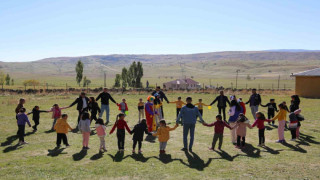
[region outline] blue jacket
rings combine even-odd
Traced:
[[[25,125],[27,123],[30,127],[31,125],[27,115],[24,113],[19,113],[17,116],[17,124],[20,125]]]
[[[243,113],[243,109],[241,106],[240,112],[238,109],[237,111],[235,107],[235,110],[234,115],[230,116],[228,121],[229,123],[233,123],[236,122],[241,112],[242,113]]]
[[[187,104],[186,106],[182,107],[182,108],[177,118],[176,123],[179,123],[180,119],[182,118],[184,124],[195,124],[198,117],[199,117],[201,122],[204,122],[198,108],[191,104]]]

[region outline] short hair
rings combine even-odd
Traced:
[[[252,90],[256,91],[258,89],[254,88]]]
[[[99,118],[96,120],[96,124],[104,125],[103,119]]]
[[[86,95],[86,93],[85,92],[81,92],[81,95]]]
[[[18,111],[22,113],[26,112],[26,109],[25,108],[22,108]]]
[[[82,115],[82,120],[90,119],[89,118],[90,116],[88,112],[84,112]]]
[[[155,87],[158,89],[161,89],[161,87],[159,86]]]
[[[140,123],[146,124],[146,119],[142,119]]]
[[[217,117],[215,118],[219,118],[217,119],[222,120],[222,116],[219,114],[215,116]]]
[[[118,117],[124,117],[126,115],[124,113],[120,113],[119,112]]]
[[[68,115],[66,114],[62,114],[62,118],[68,117]]]
[[[199,99],[199,101],[202,101],[202,99]]]
[[[162,121],[161,119],[159,123],[162,124],[166,125],[166,122],[163,118]]]
[[[179,99],[181,99],[180,95],[178,98]]]
[[[187,102],[189,100],[192,100],[192,96],[191,98],[190,96],[186,98]]]
[[[270,99],[270,101],[275,101],[275,99]]]

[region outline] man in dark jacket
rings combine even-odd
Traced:
[[[225,112],[227,104],[227,102],[230,107],[230,102],[227,96],[224,95],[224,91],[220,91],[220,95],[215,98],[215,100],[209,105],[211,106],[216,102],[218,102],[217,105],[220,116],[221,114],[221,110],[223,114],[223,118],[225,122],[226,120],[226,112]]]
[[[155,91],[152,92],[152,96],[156,95],[154,94],[159,94],[160,96],[161,101],[163,102],[163,98],[168,104],[169,102],[169,101],[166,96],[164,92],[162,90],[161,92],[160,86],[157,86]],[[163,104],[161,107],[161,112],[163,119],[164,117],[163,108]]]
[[[86,96],[85,92],[81,92],[80,96],[68,107],[70,107],[75,106],[73,105],[77,104],[77,109],[79,114],[78,115],[78,124],[80,120],[80,118],[83,112],[87,111],[88,109],[89,98],[87,97]]]
[[[254,118],[255,120],[256,118],[256,112],[258,112],[259,108],[260,103],[261,105],[261,99],[260,95],[256,93],[256,89],[252,89],[252,95],[251,95],[249,100],[245,103],[248,104],[250,104],[251,111]]]
[[[104,112],[105,110],[106,112],[106,124],[110,123],[109,122],[109,114],[110,110],[109,105],[109,101],[110,99],[113,103],[117,104],[116,102],[108,92],[108,89],[106,88],[104,88],[102,93],[100,93],[96,99],[97,102],[101,97],[101,113],[99,114],[99,118],[102,118],[102,116]]]

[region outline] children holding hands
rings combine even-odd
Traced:
[[[235,128],[236,128],[237,139],[237,143],[236,148],[244,148],[245,146],[246,129],[247,128],[248,128],[252,129],[251,125],[247,117],[242,113],[239,116],[235,126],[232,127]]]
[[[264,122],[271,122],[271,120],[266,119],[264,114],[261,112],[256,112],[256,118],[257,118],[253,124],[252,127],[258,126],[256,127],[260,130],[258,130],[259,144],[258,146],[265,146],[265,129]]]
[[[181,97],[178,97],[177,101],[170,102],[168,103],[172,103],[176,104],[176,116],[177,118],[179,114],[183,105],[186,105],[186,103],[184,103],[181,99]]]
[[[69,129],[72,130],[72,129],[68,123],[67,124],[68,115],[63,113],[62,118],[58,119],[56,125],[55,123],[54,130],[55,130],[57,134],[57,138],[56,143],[57,147],[59,148],[61,144],[61,140],[63,140],[63,142],[66,146],[66,147],[70,146],[68,142],[68,140],[66,134],[67,134]]]
[[[160,126],[157,131],[157,132],[151,135],[156,136],[158,136],[158,138],[160,145],[160,154],[164,154],[165,153],[165,149],[167,145],[167,143],[170,137],[170,133],[169,132],[174,130],[178,127],[177,123],[173,128],[170,128],[170,127],[166,125],[166,121],[165,120],[161,120],[160,122]]]
[[[99,136],[100,142],[100,146],[99,151],[102,152],[106,152],[107,150],[105,146],[106,127],[104,124],[103,119],[99,118],[100,119],[97,119],[95,126],[97,133],[98,138]]]
[[[91,131],[90,128],[90,124],[91,122],[89,118],[89,114],[88,112],[84,112],[82,115],[82,117],[80,121],[79,120],[78,128],[82,134],[83,138],[83,150],[86,150],[90,148],[88,146],[90,134]]]
[[[141,122],[134,126],[134,128],[131,132],[132,135],[133,133],[133,148],[132,152],[135,153],[135,149],[138,142],[138,152],[141,153],[142,151],[141,152],[143,137],[144,137],[144,133],[149,135],[153,135],[152,134],[148,132],[147,124],[146,123],[146,119],[142,119]]]
[[[124,120],[125,114],[123,113],[119,113],[121,114],[117,115],[117,119],[114,125],[109,134],[112,134],[117,127],[118,148],[118,149],[121,153],[122,152],[124,151],[125,135],[125,128],[130,135],[131,133],[131,131],[127,124],[128,123]]]

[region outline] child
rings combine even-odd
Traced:
[[[104,124],[103,120],[100,118],[96,120],[95,129],[96,127],[97,134],[100,140],[100,146],[99,151],[102,152],[106,152],[107,150],[105,146],[105,138],[106,134],[105,129],[106,131],[106,126]]]
[[[202,104],[202,99],[199,99],[199,102],[194,105],[197,106],[201,115],[202,117],[203,115],[203,106],[209,106],[207,105],[203,103]]]
[[[125,99],[122,99],[122,102],[119,104],[117,104],[119,108],[119,109],[121,112],[122,113],[126,114],[125,113],[127,110],[128,112],[128,107]]]
[[[297,137],[297,133],[296,132],[298,127],[299,121],[297,115],[299,115],[301,111],[302,110],[299,109],[295,110],[296,111],[290,113],[289,116],[290,122],[289,124],[289,128],[291,132],[292,137],[291,141],[295,141]]]
[[[265,134],[265,128],[264,123],[265,121],[270,122],[272,121],[267,119],[266,119],[264,114],[261,112],[256,112],[256,118],[257,118],[252,126],[253,127],[258,126],[256,127],[260,130],[258,130],[259,144],[258,146],[263,147],[261,146],[265,146],[265,137],[264,132]]]
[[[130,135],[131,133],[131,131],[127,124],[125,120],[124,121],[125,114],[121,113],[118,116],[117,114],[117,118],[116,122],[110,132],[111,135],[114,131],[116,127],[117,129],[118,146],[118,150],[121,152],[125,151],[124,150],[125,136],[125,128]]]
[[[245,143],[246,129],[247,127],[251,129],[252,129],[251,124],[250,125],[249,121],[245,115],[241,113],[242,114],[240,114],[235,126],[232,128],[238,128],[236,129],[237,139],[237,143],[236,148],[243,148],[245,147]]]
[[[160,94],[157,93],[153,96],[155,96],[154,103],[154,110],[156,115],[155,118],[156,123],[157,127],[159,126],[159,122],[161,121],[163,117],[162,116],[162,110],[161,105],[162,107],[162,102],[160,98]]]
[[[277,106],[275,102],[275,99],[270,99],[270,102],[265,105],[263,105],[261,104],[262,107],[268,107],[268,119],[270,119],[274,117],[275,113],[275,111],[278,112]],[[272,125],[274,125],[275,121],[272,121]],[[270,125],[270,122],[269,123]]]
[[[66,134],[68,133],[68,129],[72,130],[72,129],[68,123],[67,122],[68,115],[67,114],[63,114],[61,119],[58,119],[57,122],[54,127],[54,130],[56,130],[57,136],[56,144],[59,149],[61,142],[62,139],[66,147],[70,146],[68,142],[68,140]]]
[[[142,98],[140,98],[139,101],[138,105],[139,119],[139,124],[142,117],[143,120],[144,118],[144,103]]]
[[[27,123],[30,128],[31,126],[30,122],[26,114],[25,113],[26,109],[25,108],[21,108],[19,111],[19,113],[17,115],[18,134],[19,138],[19,145],[21,145],[28,144],[28,143],[24,141],[25,131],[25,124]]]
[[[131,134],[133,134],[133,148],[132,152],[135,153],[135,148],[138,142],[138,150],[139,148],[138,152],[141,153],[142,151],[141,152],[142,143],[144,135],[144,133],[149,134],[147,135],[152,135],[152,134],[148,132],[146,121],[146,119],[142,119],[142,120],[139,124],[135,125],[133,131],[132,129]]]
[[[292,95],[291,98],[290,112],[294,112],[294,111],[299,109],[300,101],[300,99],[298,95]]]
[[[147,123],[148,128],[148,132],[151,132],[156,130],[156,126],[154,116],[155,115],[154,108],[154,103],[153,105],[154,97],[152,96],[148,96],[147,101],[145,105],[145,111]]]
[[[19,98],[19,102],[15,110],[15,113],[18,114],[19,113],[21,108],[23,108],[25,103],[25,99],[21,98],[20,100]]]
[[[88,112],[84,112],[82,115],[81,121],[79,121],[78,128],[82,134],[83,138],[83,150],[91,149],[88,146],[90,134],[91,130],[90,132],[90,119],[89,114]]]
[[[231,130],[232,128],[224,121],[222,121],[222,117],[220,114],[216,116],[216,120],[215,122],[210,124],[204,123],[202,124],[205,126],[210,127],[215,126],[214,131],[214,135],[212,144],[211,148],[208,149],[211,150],[215,150],[215,145],[218,139],[219,139],[219,145],[218,149],[221,150],[222,145],[223,141],[223,137],[224,127],[226,127],[230,129]]]
[[[97,121],[97,113],[99,113],[100,115],[101,110],[99,106],[94,97],[91,97],[89,98],[88,109],[91,113],[90,121],[91,123],[93,119],[94,120]]]
[[[54,104],[50,111],[48,112],[52,112],[52,116],[53,122],[51,130],[54,131],[54,127],[56,123],[57,119],[61,118],[61,110],[64,109],[68,108],[70,107],[66,107],[60,108],[58,104]]]
[[[279,124],[278,128],[278,132],[279,140],[276,141],[276,143],[285,143],[284,132],[284,130],[286,122],[287,110],[284,108],[287,107],[283,104],[279,104],[279,106],[278,106],[280,111],[277,114],[273,119],[272,117],[272,121],[273,121],[277,119],[278,119]]]
[[[34,131],[37,131],[37,127],[39,124],[40,117],[40,113],[45,112],[50,112],[48,111],[39,110],[39,106],[35,106],[32,110],[32,111],[27,114],[28,115],[33,114],[32,120],[34,121],[35,125],[33,126],[32,127]]]
[[[184,103],[181,99],[181,97],[178,97],[178,100],[173,102],[168,102],[171,103],[175,103],[176,105],[176,116],[178,117],[179,114],[183,105],[186,105],[186,103]]]
[[[241,96],[238,100],[239,105],[241,106],[243,111],[243,115],[247,114],[246,113],[246,109],[245,104],[242,99]]]
[[[154,136],[158,136],[158,138],[160,145],[160,154],[164,154],[165,153],[165,149],[168,141],[170,137],[169,132],[176,129],[178,127],[177,123],[174,127],[175,128],[171,128],[167,126],[166,127],[166,122],[165,120],[161,120],[160,122],[160,126],[157,131],[157,132],[152,135]]]

